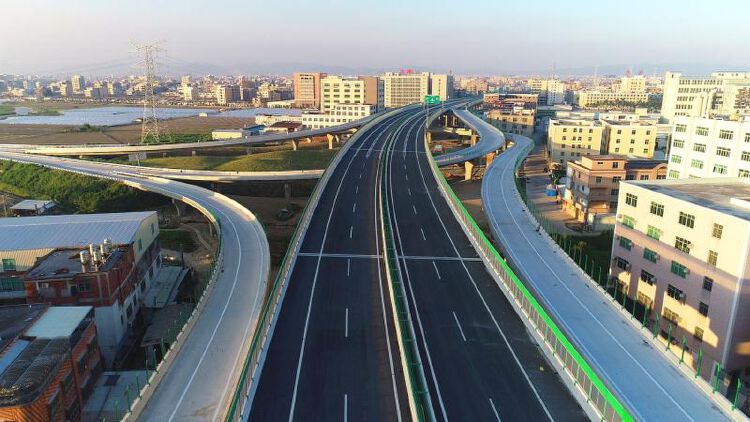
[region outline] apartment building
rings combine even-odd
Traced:
[[[727,119],[696,117],[676,116],[674,122],[669,159],[668,179],[689,178],[734,177],[750,178],[750,116],[746,116],[736,119]]]
[[[239,85],[215,85],[215,98],[217,103],[223,105],[233,102],[240,101],[241,97],[241,93]]]
[[[583,119],[556,119],[549,122],[547,141],[547,148],[548,158],[551,163],[556,163],[563,166],[569,161],[574,161],[585,156],[596,155],[600,155],[605,147],[604,126],[601,121],[597,120]]]
[[[320,111],[325,114],[332,112],[337,104],[367,104],[375,106],[377,110],[383,107],[383,82],[376,77],[367,76],[352,78],[347,78],[329,75],[321,79],[321,96]]]
[[[612,249],[611,277],[622,291],[651,310],[650,321],[657,324],[663,337],[669,336],[680,341],[685,336],[687,354],[695,359],[699,350],[703,352],[702,374],[713,374],[718,363],[722,370],[731,371],[746,368],[750,363],[750,292],[746,284],[750,276],[750,180],[737,178],[711,178],[696,180],[629,181],[620,183],[618,215]]]
[[[97,332],[94,323],[94,310],[89,306],[51,307],[44,305],[0,306],[0,319],[3,329],[3,337],[0,341],[0,354],[3,358],[0,367],[0,419],[7,421],[29,421],[42,422],[79,421],[83,405],[90,395],[103,368],[101,356],[97,344]]]
[[[619,154],[644,158],[653,158],[656,145],[657,129],[656,124],[646,121],[610,120],[601,120],[604,126],[606,150],[608,154]]]
[[[544,80],[539,79],[528,80],[528,85],[532,93],[539,95],[539,104],[544,105],[551,105],[560,104],[565,102],[565,97],[566,87],[565,83],[555,79]]]
[[[57,305],[94,305],[100,346],[107,365],[112,363],[126,334],[134,322],[141,305],[141,299],[152,283],[161,267],[158,220],[156,212],[146,212],[26,217],[0,219],[0,257],[4,266],[0,276],[11,290],[5,291],[2,297],[7,300],[25,298],[26,303],[47,303]]]
[[[713,72],[710,77],[692,77],[684,76],[678,72],[666,72],[664,79],[664,84],[661,114],[670,124],[677,116],[700,117],[710,117],[714,114],[727,115],[746,113],[750,112],[750,72]]]
[[[376,106],[367,104],[337,104],[330,113],[304,113],[301,118],[302,125],[309,129],[317,129],[340,125],[364,118],[376,112]]]
[[[299,108],[309,108],[320,109],[321,97],[321,80],[328,74],[319,72],[308,72],[302,73],[298,72],[293,74],[294,98],[295,106]]]
[[[71,97],[73,94],[73,89],[72,85],[70,81],[63,81],[59,83],[59,91],[61,96],[66,97]]]
[[[74,75],[71,77],[72,89],[74,94],[83,94],[86,86],[85,78],[83,76],[79,75]]]
[[[582,223],[593,224],[595,215],[614,213],[618,206],[619,187],[620,181],[639,180],[657,180],[666,178],[667,168],[666,161],[637,159],[630,158],[620,155],[593,155],[581,157],[578,161],[568,161],[566,189],[563,200],[562,209]]]
[[[430,78],[430,94],[428,95],[438,96],[442,102],[454,97],[454,79],[452,75],[448,74],[432,74]]]
[[[626,93],[646,93],[646,78],[642,75],[634,75],[632,76],[626,76],[621,78],[619,84],[617,84],[616,89],[617,92]]]
[[[490,110],[486,113],[486,117],[494,121],[493,123],[497,124],[501,131],[508,133],[516,134],[529,137],[533,136],[535,125],[535,110],[520,107],[509,110],[501,109]]]
[[[384,84],[384,103],[386,108],[394,108],[417,103],[423,103],[425,95],[430,95],[430,72],[415,73],[411,71],[403,71],[398,73],[392,72],[385,73],[382,77]]]
[[[648,101],[649,97],[648,93],[630,92],[617,92],[595,91],[582,91],[577,94],[577,103],[580,108],[595,108],[605,106],[615,106],[620,104],[627,105],[635,105],[644,104]]]

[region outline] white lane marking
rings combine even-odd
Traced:
[[[408,189],[408,195],[411,196],[412,195],[411,190],[410,188],[406,188]]]
[[[347,261],[347,277],[351,276],[350,275],[351,262],[351,258],[348,258]]]
[[[356,185],[355,194],[358,193],[359,189],[359,185]]]
[[[352,209],[352,213],[355,213],[356,212],[356,208],[357,204],[355,203],[354,202]]]
[[[348,420],[348,395],[346,394],[344,394],[344,422],[347,422]]]
[[[441,280],[441,276],[437,266],[434,260],[433,259],[432,263],[436,273],[439,280]]]
[[[489,398],[489,402],[492,409],[496,417],[498,422],[502,421],[497,410],[492,399],[493,398]]]
[[[363,178],[362,177],[362,173],[359,174],[359,179]]]
[[[347,307],[345,311],[345,337],[348,338],[348,334],[349,330],[348,331],[349,325],[349,308]]]
[[[455,312],[451,312],[453,316],[459,331],[462,338],[465,343],[467,340],[464,334],[464,332],[459,321]]]
[[[567,286],[542,256],[523,231],[517,219],[511,213],[511,217],[518,231],[524,238],[545,266],[551,270],[551,274],[559,281],[561,285],[585,311],[620,348],[667,397],[688,419],[694,420],[687,412],[673,397],[641,364],[616,337],[599,319],[595,317],[591,311]],[[578,344],[597,365],[601,368],[602,366],[594,356],[565,321],[561,319],[562,323],[571,337],[575,338]],[[600,372],[608,379],[614,387],[629,404],[635,413],[639,414],[639,419],[644,419],[639,413],[633,405],[629,398],[627,398],[607,374],[604,370]],[[508,248],[509,255],[516,262],[520,262],[511,248]],[[523,266],[519,266],[519,269],[526,274],[526,278],[530,279],[528,271]],[[506,209],[511,210],[507,198],[503,198]],[[500,183],[502,195],[505,195],[505,185]],[[509,173],[506,170],[502,172],[502,177],[506,179]],[[490,216],[497,223],[497,219],[492,216],[495,214],[488,209]],[[507,245],[507,239],[500,233],[501,238]],[[545,298],[546,302],[551,305],[552,302]],[[487,205],[491,207],[491,200]]]
[[[415,205],[412,206],[413,210],[413,212],[416,216],[418,214],[416,209]]]
[[[423,228],[420,227],[420,231],[423,238],[423,240],[427,241],[426,240],[426,236],[424,231]]]
[[[447,414],[435,372],[428,343],[426,338],[424,329],[416,300],[411,283],[409,270],[405,260],[403,262],[404,271],[409,289],[408,293],[411,297],[411,303],[413,306],[413,314],[416,318],[417,323],[421,337],[421,341],[424,348],[433,383],[442,415],[444,420],[448,421]],[[403,248],[398,221],[397,214],[395,211],[395,200],[392,194],[388,194],[387,199],[391,205],[391,210],[393,210],[393,220],[395,229],[396,237],[398,241],[398,247],[403,253]],[[389,175],[393,175],[392,164],[392,160],[393,154],[388,162],[388,169]],[[389,185],[388,192],[393,192],[393,177],[388,177]],[[407,300],[407,310],[411,316],[412,312],[408,310],[409,304]],[[404,155],[407,153],[404,150]]]
[[[380,254],[371,254],[373,255],[365,254],[354,254],[332,253],[325,253],[305,252],[301,252],[296,255],[300,256],[315,257],[340,258],[345,258],[368,259],[381,258]]]
[[[484,297],[479,289],[466,264],[462,261],[462,265],[469,279],[474,287],[486,310],[507,347],[524,377],[549,420],[554,421],[552,415],[533,384],[529,376],[511,345],[505,334],[500,327],[494,315],[491,311]],[[423,169],[422,160],[417,159],[418,169],[424,186],[433,209],[456,255],[460,256],[459,252],[447,229],[443,220],[438,211],[425,178]],[[418,147],[419,131],[418,129],[414,139],[415,145],[415,149]]]
[[[408,181],[409,180],[408,176],[409,175],[405,173],[405,180]]]
[[[324,234],[321,244],[318,258],[312,286],[310,296],[300,348],[300,353],[296,370],[292,399],[288,418],[289,422],[293,422],[300,376],[303,360],[308,329],[314,296],[322,255],[325,245],[330,224],[341,188],[348,172],[355,158],[359,154],[358,150],[350,159],[340,180],[335,193],[332,206],[326,224]],[[363,141],[370,139],[370,133]],[[390,122],[387,127],[391,126],[396,122]]]
[[[351,239],[353,235],[353,226],[350,226],[349,237]]]

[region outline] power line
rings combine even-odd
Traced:
[[[144,95],[141,143],[153,142],[160,143],[160,131],[157,113],[157,98],[155,94],[156,82],[156,72],[155,55],[164,51],[161,45],[161,41],[145,44],[134,45],[134,52],[142,57],[138,63],[143,69],[144,84],[143,89]]]

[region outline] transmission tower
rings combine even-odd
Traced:
[[[154,91],[156,84],[156,78],[155,73],[156,65],[155,56],[164,50],[160,47],[161,42],[154,42],[149,44],[140,44],[134,46],[134,52],[140,56],[139,64],[143,71],[144,82],[143,91],[144,92],[141,143],[153,142],[159,144],[161,135],[158,121],[157,110],[157,103]]]

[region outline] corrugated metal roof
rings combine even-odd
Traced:
[[[50,208],[56,204],[52,200],[24,200],[11,207],[12,210],[19,210],[34,211],[39,209],[43,209]]]
[[[0,218],[0,250],[17,250],[74,247],[86,246],[91,243],[100,243],[106,238],[110,238],[114,244],[129,244],[133,242],[135,236],[144,220],[156,213],[153,211],[140,212],[96,214],[84,214],[53,216],[43,216],[8,218]]]

